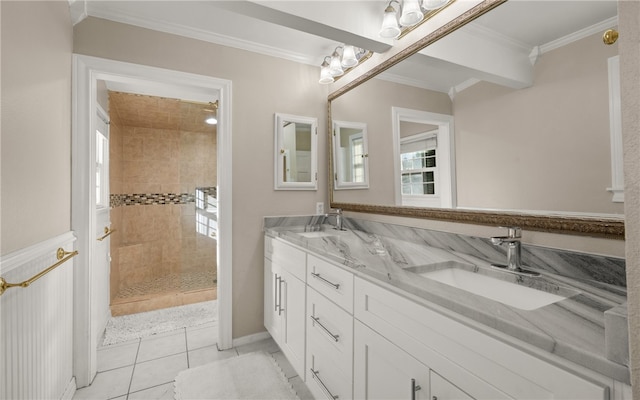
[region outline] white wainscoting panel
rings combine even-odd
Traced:
[[[73,393],[74,380],[72,374],[73,350],[73,257],[25,288],[8,288],[0,298],[0,392],[0,399],[59,399]],[[59,236],[1,257],[0,262],[0,274],[7,282],[18,283],[28,279],[57,262],[56,251],[61,247],[66,251],[73,251],[75,237],[71,231]]]

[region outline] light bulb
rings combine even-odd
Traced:
[[[423,0],[423,5],[422,3],[423,8],[427,9],[428,10],[434,10],[442,7],[447,4],[450,0]]]
[[[421,21],[424,17],[420,5],[419,0],[405,0],[403,4],[402,13],[399,23],[403,26],[411,26],[415,25]]]
[[[343,75],[344,71],[341,65],[340,55],[338,54],[336,49],[332,55],[329,67],[329,71],[330,73],[333,77]]]
[[[398,25],[396,10],[390,4],[385,10],[381,29],[379,35],[384,38],[396,38],[400,35],[401,31]]]
[[[344,68],[350,68],[355,66],[358,64],[358,60],[357,60],[354,46],[350,45],[345,45],[343,49],[343,54],[342,58],[341,65]]]
[[[325,60],[321,66],[321,70],[319,82],[321,84],[329,84],[335,81],[329,70],[329,65]]]

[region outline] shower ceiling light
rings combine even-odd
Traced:
[[[210,125],[216,125],[217,123],[217,118],[216,116],[219,102],[216,99],[216,102],[210,102],[208,106],[202,110],[207,113],[207,116],[204,122]]]

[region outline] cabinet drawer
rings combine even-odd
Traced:
[[[352,273],[310,254],[308,256],[308,270],[307,284],[351,314],[353,313],[353,275]]]
[[[327,356],[346,368],[351,365],[353,352],[353,317],[312,288],[308,288],[307,295],[307,324],[308,346],[318,348],[321,344],[324,352]],[[350,366],[347,370],[351,370]]]
[[[309,389],[316,399],[353,399],[352,370],[352,365],[341,365],[331,358],[331,355],[326,353],[326,346],[320,342],[319,344],[308,347],[307,354],[306,384]]]
[[[304,282],[306,278],[306,271],[305,267],[306,263],[306,254],[305,252],[290,245],[279,239],[271,239],[270,245],[272,249],[271,259],[273,264],[289,272],[296,277]]]

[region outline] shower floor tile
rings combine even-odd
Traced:
[[[111,315],[116,316],[125,315],[190,304],[217,299],[216,274],[215,270],[207,271],[186,271],[181,274],[172,274],[146,281],[121,289],[117,296],[111,301]]]

